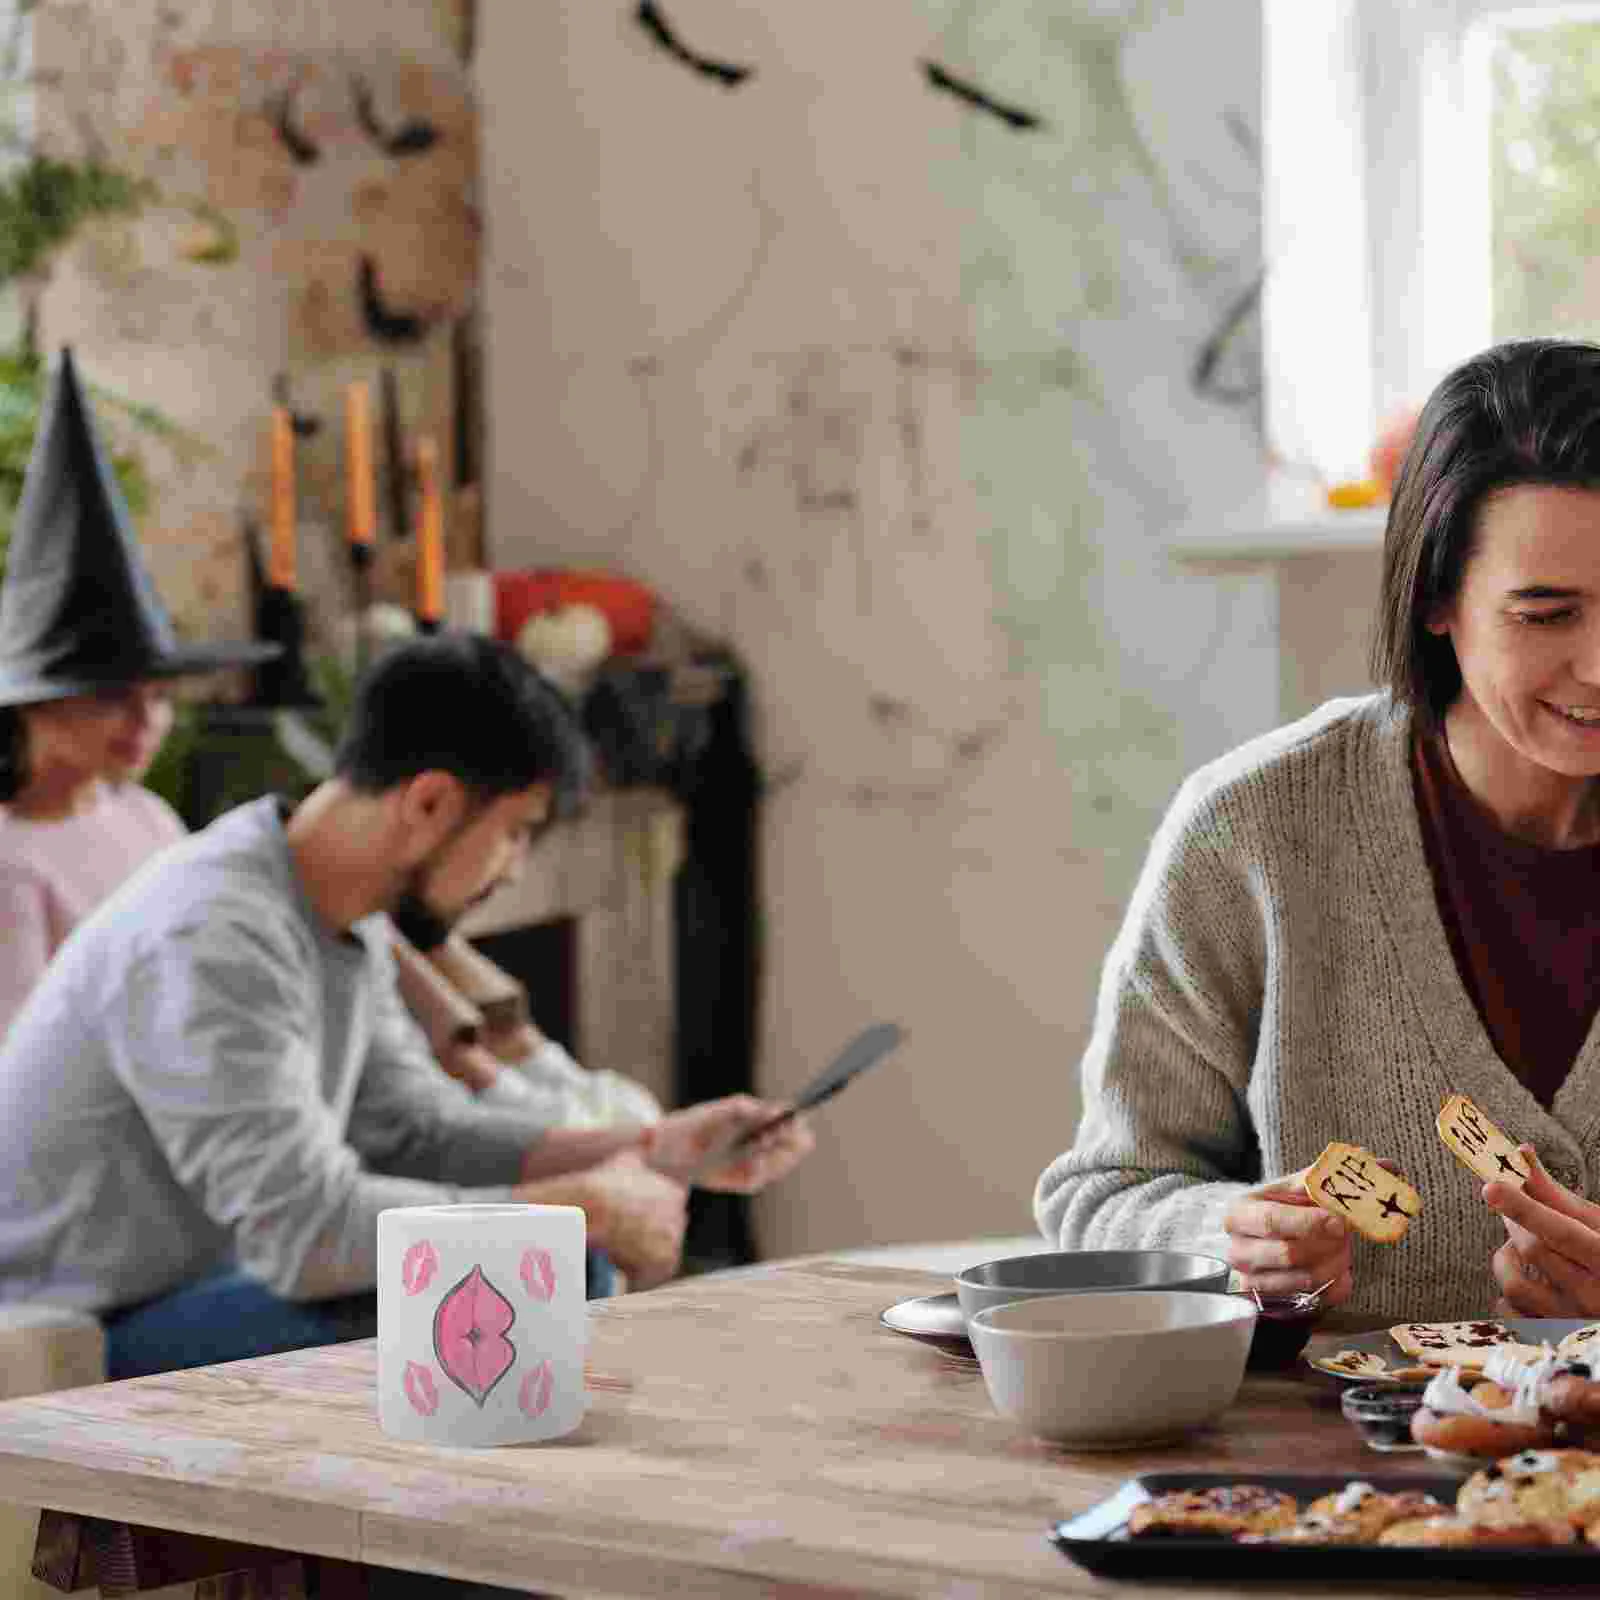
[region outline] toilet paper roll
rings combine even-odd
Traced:
[[[532,1442],[558,1437],[576,1428],[585,1414],[584,1363],[587,1339],[584,1212],[576,1207],[502,1203],[386,1209],[378,1217],[378,1415],[383,1431],[402,1438],[446,1445],[481,1446]]]

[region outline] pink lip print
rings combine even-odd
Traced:
[[[524,1378],[519,1390],[518,1401],[521,1410],[530,1417],[539,1417],[547,1410],[551,1399],[553,1383],[553,1373],[550,1361],[546,1360]]]
[[[516,1319],[513,1306],[485,1276],[477,1265],[440,1300],[434,1319],[434,1348],[443,1372],[481,1408],[488,1395],[515,1363],[518,1352],[504,1336]]]
[[[547,1302],[553,1298],[556,1284],[556,1275],[550,1251],[540,1248],[531,1248],[524,1251],[520,1266],[520,1274],[529,1295],[536,1300]]]
[[[425,1290],[431,1282],[437,1270],[438,1258],[436,1250],[430,1242],[423,1240],[412,1245],[405,1253],[402,1260],[402,1279],[406,1293],[413,1296]]]
[[[404,1391],[413,1408],[422,1416],[431,1416],[438,1408],[438,1395],[430,1369],[414,1361],[407,1361],[403,1377]]]

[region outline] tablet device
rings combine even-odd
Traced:
[[[904,1030],[898,1024],[880,1023],[869,1027],[852,1039],[829,1065],[798,1092],[789,1108],[746,1132],[731,1144],[707,1156],[696,1169],[696,1176],[739,1156],[745,1147],[793,1117],[830,1099],[857,1077],[888,1056],[905,1038]]]

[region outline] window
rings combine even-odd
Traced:
[[[1481,22],[1488,76],[1490,227],[1493,336],[1496,340],[1541,335],[1600,339],[1600,64],[1600,4],[1549,12],[1490,15]]]
[[[1367,450],[1382,418],[1420,401],[1450,367],[1495,339],[1539,334],[1600,335],[1600,4],[1524,6],[1495,0],[1264,0],[1264,337],[1269,443],[1276,456],[1331,480],[1364,474]]]

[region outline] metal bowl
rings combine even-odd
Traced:
[[[1189,1252],[1156,1250],[1053,1251],[999,1259],[971,1266],[954,1277],[961,1310],[969,1318],[980,1311],[1000,1305],[1046,1295],[1162,1289],[1225,1293],[1229,1282],[1229,1268],[1221,1258]]]

